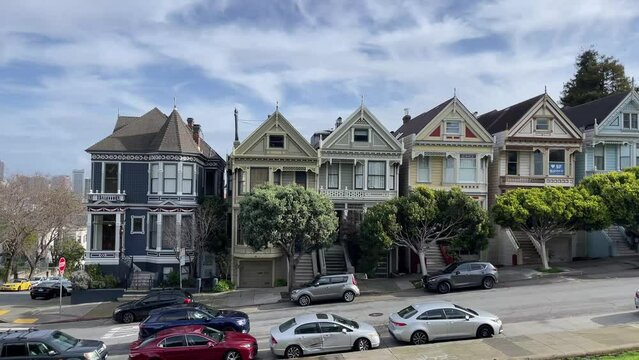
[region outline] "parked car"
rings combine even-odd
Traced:
[[[72,289],[73,287],[73,282],[68,279],[63,277],[57,276],[52,276],[47,278],[46,277],[46,281],[56,281],[56,282],[61,280],[62,281],[62,285],[68,289]]]
[[[153,292],[141,299],[125,303],[115,308],[112,315],[113,320],[120,323],[130,323],[137,320],[141,320],[146,318],[151,310],[179,304],[189,304],[192,300],[192,296],[190,293],[180,290],[164,290]]]
[[[360,296],[360,291],[357,285],[357,281],[353,274],[343,274],[339,275],[332,275],[318,276],[312,281],[301,288],[295,289],[290,293],[290,300],[297,303],[301,306],[307,306],[316,301],[327,300],[342,299],[347,302],[352,302],[356,296]]]
[[[501,320],[495,315],[484,311],[461,307],[452,303],[442,301],[414,304],[392,314],[389,318],[388,329],[392,336],[397,340],[414,344],[424,344],[430,341],[477,337],[480,338],[491,337],[495,334],[500,334],[503,330]]]
[[[498,273],[497,268],[488,262],[470,261],[452,263],[440,272],[425,276],[421,279],[425,290],[435,290],[443,294],[447,293],[454,289],[473,287],[481,287],[485,289],[491,289],[498,281]]]
[[[37,285],[46,280],[46,277],[34,277],[29,281],[31,282],[31,286],[30,286],[29,290],[33,287]]]
[[[184,353],[188,352],[188,357],[196,359],[223,360],[247,360],[254,359],[257,355],[258,346],[255,338],[251,335],[234,332],[222,332],[207,326],[199,325],[189,325],[170,328],[159,332],[143,340],[138,340],[130,345],[129,360],[158,359],[173,360],[171,359],[184,359]]]
[[[1,286],[0,287],[0,291],[24,291],[29,290],[31,284],[29,280],[21,278],[17,278],[12,281],[5,283]]]
[[[316,314],[306,314],[291,319],[271,329],[270,349],[274,355],[289,358],[296,358],[306,355],[331,352],[354,350],[364,351],[380,346],[380,336],[373,326],[368,324],[351,320],[332,314],[320,313]]]
[[[102,341],[77,339],[63,332],[55,330],[20,329],[22,330],[10,330],[0,332],[0,358],[23,359],[85,359],[92,360],[107,359],[108,353],[106,345]]]
[[[636,289],[635,296],[635,300],[634,298],[636,308],[639,309],[639,288],[637,291]]]
[[[42,298],[49,299],[60,296],[60,281],[44,281],[37,285],[31,287],[30,293],[31,299]],[[72,295],[72,290],[63,285],[62,288],[62,296],[68,296]]]
[[[203,325],[224,331],[234,331],[244,333],[250,332],[250,322],[247,314],[239,311],[214,309],[199,303],[190,303],[187,304],[171,306],[150,311],[149,315],[139,326],[139,338],[142,339],[150,336],[162,330],[172,327],[190,325]]]

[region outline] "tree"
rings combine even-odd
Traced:
[[[202,277],[202,261],[201,254],[205,251],[212,253],[215,258],[216,266],[225,278],[229,274],[230,264],[228,260],[229,252],[228,253],[229,239],[227,228],[228,204],[223,198],[205,198],[195,212],[193,241],[196,252],[199,256],[197,261],[198,267],[197,274]]]
[[[638,168],[632,168],[627,171],[593,175],[588,177],[583,180],[580,186],[584,188],[591,194],[601,197],[607,208],[610,214],[611,219],[614,224],[624,227],[635,235],[639,235],[639,181],[636,176]]]
[[[424,276],[428,274],[425,257],[426,249],[432,244],[446,241],[471,242],[465,245],[469,248],[483,248],[487,243],[487,238],[491,232],[489,217],[485,210],[474,200],[457,188],[448,191],[440,190],[434,190],[424,187],[417,187],[407,196],[388,200],[384,206],[377,207],[369,216],[368,212],[365,219],[365,229],[370,238],[384,244],[392,244],[407,247],[417,254],[420,260],[421,271]]]
[[[65,272],[70,273],[74,272],[75,270],[79,268],[81,261],[84,257],[85,253],[84,247],[72,237],[65,234],[60,240],[55,242],[52,251],[52,259],[54,264],[57,264],[60,258],[64,256],[66,263]]]
[[[529,236],[540,253],[543,269],[549,269],[546,243],[564,233],[579,230],[591,231],[604,229],[610,225],[610,217],[603,201],[599,196],[593,195],[582,188],[546,187],[542,188],[531,188],[511,190],[498,197],[495,205],[492,210],[495,222],[500,225],[523,231]]]
[[[386,256],[388,251],[392,248],[394,242],[390,235],[395,231],[384,231],[387,229],[394,229],[396,225],[394,214],[398,211],[395,205],[388,201],[375,205],[367,210],[360,228],[360,234],[357,238],[360,255],[358,262],[359,271],[369,274],[374,272],[378,263]]]
[[[239,223],[246,243],[257,251],[261,250],[270,245],[278,247],[286,256],[288,263],[288,289],[290,293],[295,282],[295,268],[302,255],[329,246],[333,243],[338,224],[338,220],[335,214],[332,202],[325,196],[297,185],[281,186],[266,185],[258,188],[241,200],[240,205]]]
[[[578,55],[575,66],[577,70],[573,78],[564,84],[564,88],[562,92],[561,103],[565,106],[575,106],[589,102],[612,94],[629,91],[631,90],[631,84],[625,73],[624,67],[618,60],[608,56],[600,55],[595,49],[588,49]]]

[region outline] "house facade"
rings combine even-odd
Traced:
[[[582,151],[583,134],[552,99],[545,93],[501,110],[494,110],[479,117],[479,121],[495,138],[493,161],[489,167],[489,207],[493,206],[497,196],[511,189],[525,187],[563,186],[570,187],[575,185],[576,163],[577,154]],[[497,234],[489,246],[489,259],[497,264],[525,263],[536,263],[540,261],[538,251],[524,233],[497,227]],[[574,235],[568,234],[564,237],[552,242],[549,252],[553,254],[550,260],[561,261],[570,261],[573,256]]]
[[[156,282],[162,281],[171,271],[178,271],[179,259],[179,249],[186,249],[186,253],[192,253],[192,244],[188,241],[189,228],[193,226],[193,212],[201,198],[208,196],[223,196],[223,178],[225,162],[202,138],[200,126],[190,118],[185,123],[175,108],[168,116],[155,108],[140,117],[119,116],[112,133],[86,150],[91,156],[91,179],[87,202],[87,227],[85,264],[98,264],[104,273],[110,273],[123,278],[130,268],[149,273]],[[210,254],[206,254],[201,258],[203,264],[201,277],[208,277],[216,273]]]
[[[264,184],[288,185],[297,184],[313,190],[317,189],[317,179],[319,171],[317,152],[277,109],[273,114],[244,140],[240,142],[236,133],[236,140],[228,161],[229,175],[229,196],[232,200],[232,238],[231,253],[232,259],[231,274],[233,281],[240,287],[273,287],[277,279],[287,279],[287,259],[280,249],[272,247],[257,252],[245,244],[238,219],[240,208],[240,202],[244,195],[249,193],[257,186]],[[307,262],[299,262],[298,269],[306,268]],[[236,114],[236,130],[237,128],[237,112]]]
[[[312,145],[317,148],[320,166],[317,184],[318,191],[332,200],[339,218],[339,244],[326,251],[321,251],[319,261],[319,271],[328,274],[349,269],[348,256],[345,257],[346,269],[342,266],[335,268],[331,267],[341,263],[339,258],[347,247],[345,243],[351,232],[356,232],[367,208],[399,195],[399,167],[402,162],[403,146],[365,106],[362,105],[344,120],[338,118],[334,130],[315,134],[311,140]],[[390,272],[396,272],[398,267],[395,251],[390,257],[378,265],[377,273],[385,277]]]
[[[564,108],[564,112],[584,133],[583,152],[577,154],[575,175],[577,183],[590,175],[622,170],[639,165],[639,95],[635,90],[609,96],[577,106]],[[614,226],[604,231],[580,233],[578,237],[577,256],[600,257],[623,255],[637,255],[630,248],[624,229]]]
[[[480,203],[485,208],[487,207],[488,191],[488,169],[493,153],[493,138],[455,95],[454,97],[413,118],[406,114],[402,120],[403,124],[395,133],[406,149],[400,173],[400,194],[405,195],[418,186],[449,190],[456,186]],[[427,251],[426,258],[429,268],[441,268],[444,264],[439,246],[433,246]],[[417,257],[407,251],[402,262],[406,272],[416,272],[420,266]]]

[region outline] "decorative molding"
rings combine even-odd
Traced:
[[[126,211],[126,208],[122,207],[113,207],[109,208],[109,207],[96,208],[92,207],[88,207],[88,211],[93,213],[94,212],[107,212],[111,213],[116,212],[122,212]]]

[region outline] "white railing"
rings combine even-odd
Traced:
[[[325,189],[321,188],[319,192],[332,199],[372,199],[380,199],[384,200],[393,198],[397,196],[397,192],[393,190],[368,190],[358,189],[354,190],[348,189]]]
[[[98,201],[103,200],[113,202],[124,202],[126,198],[126,194],[125,192],[119,193],[95,193],[91,192],[87,194],[87,196],[89,201]]]
[[[90,250],[85,252],[85,258],[92,259],[116,259],[119,252],[118,251],[110,250]]]
[[[538,176],[540,177],[532,176],[520,176],[509,175],[501,177],[501,185],[547,185],[570,186],[574,186],[574,179],[565,177],[548,177]]]

